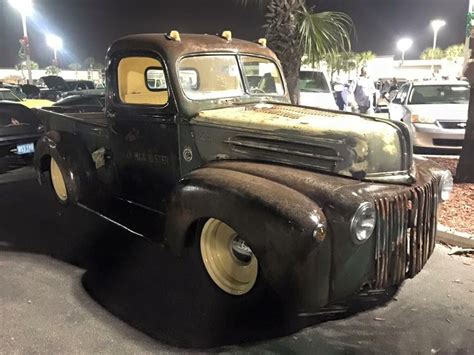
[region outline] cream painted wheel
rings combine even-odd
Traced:
[[[251,250],[231,227],[217,219],[211,218],[204,224],[200,237],[200,249],[203,262],[206,269],[210,277],[218,287],[227,293],[234,295],[243,295],[249,292],[255,284],[258,272],[258,262]]]
[[[62,173],[57,163],[54,158],[51,158],[50,170],[51,174],[51,179],[54,190],[57,196],[61,201],[66,202],[68,198],[68,196],[65,181]]]

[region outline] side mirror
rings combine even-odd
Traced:
[[[391,103],[396,104],[402,104],[402,100],[399,98],[394,98],[391,102]]]

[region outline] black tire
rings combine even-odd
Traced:
[[[201,238],[201,233],[207,220],[202,220],[197,224],[195,229],[188,247],[184,251],[184,257],[189,260],[190,275],[193,277],[189,281],[193,283],[193,289],[196,293],[194,296],[195,302],[195,306],[200,308],[202,312],[206,314],[211,322],[216,325],[221,323],[230,317],[235,322],[245,322],[249,315],[258,312],[266,312],[268,307],[272,308],[269,312],[274,313],[272,307],[273,301],[277,302],[278,298],[271,288],[267,286],[259,266],[256,282],[250,291],[242,295],[232,295],[222,290],[213,280],[207,270],[202,257],[200,244]]]

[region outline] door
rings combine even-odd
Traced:
[[[113,108],[108,113],[113,158],[119,179],[119,195],[128,200],[155,209],[162,209],[165,199],[180,176],[178,153],[178,129],[176,121],[176,110],[170,102],[171,91],[167,82],[165,69],[160,60],[155,57],[141,56],[122,57],[118,62],[116,68],[116,87],[118,91]]]
[[[403,121],[404,117],[409,113],[405,106],[410,88],[412,84],[404,84],[400,89],[396,96],[389,105],[389,116],[391,120],[398,121]]]

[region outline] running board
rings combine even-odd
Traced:
[[[92,213],[101,218],[130,233],[135,236],[163,244],[163,237],[164,215],[154,210],[144,208],[139,205],[129,203],[128,201],[114,200],[112,204],[98,208],[94,208],[91,206],[81,203],[77,203],[77,206],[87,211]]]

